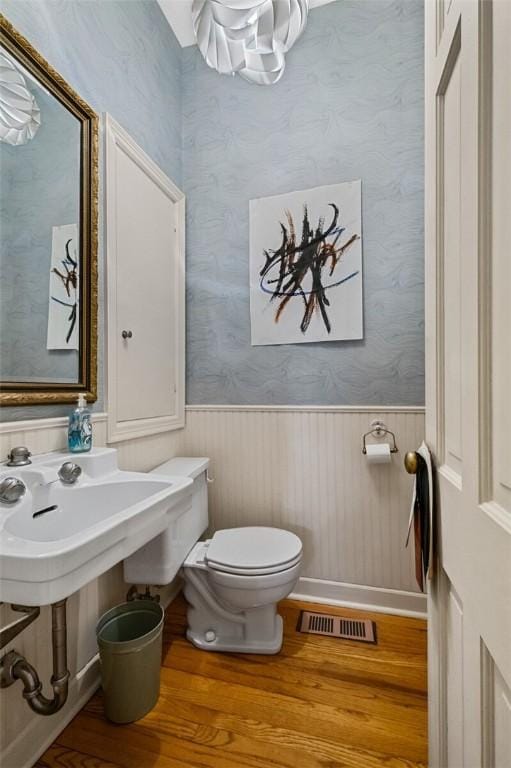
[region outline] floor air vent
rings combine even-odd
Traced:
[[[331,637],[353,640],[371,643],[376,643],[376,627],[375,622],[368,620],[355,620],[333,615],[306,611],[302,611],[300,617],[298,625],[298,632],[325,635]]]

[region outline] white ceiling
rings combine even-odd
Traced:
[[[158,0],[160,6],[180,44],[183,47],[194,45],[196,42],[191,19],[191,10],[192,0]],[[310,9],[333,2],[335,0],[309,0]]]

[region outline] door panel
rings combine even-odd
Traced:
[[[169,198],[146,172],[121,150],[117,154],[117,220],[123,223],[117,234],[118,261],[117,276],[117,332],[119,340],[123,329],[131,329],[133,337],[119,343],[117,365],[117,405],[119,421],[169,416],[173,415],[175,406],[175,385],[173,323],[173,307],[169,299],[174,291],[173,281],[175,250],[175,202]]]
[[[463,736],[463,665],[464,661],[463,646],[463,611],[460,601],[451,586],[448,595],[446,625],[446,643],[447,713],[447,718],[449,725],[447,736],[447,751],[449,764],[462,766],[464,762],[463,753],[464,749]]]
[[[498,669],[494,669],[494,725],[493,742],[494,766],[507,766],[511,765],[511,691],[509,687]]]
[[[492,177],[492,279],[492,374],[493,389],[492,393],[493,457],[492,495],[496,504],[500,505],[507,514],[511,523],[511,410],[509,401],[511,390],[511,322],[509,299],[509,291],[511,287],[511,115],[511,2],[501,1],[493,3],[493,29],[492,64],[493,82],[492,105],[492,139],[494,163]]]
[[[443,347],[443,379],[444,421],[443,427],[445,446],[444,462],[459,476],[460,485],[462,470],[461,408],[462,396],[461,388],[462,376],[461,352],[462,306],[462,267],[460,235],[461,231],[461,165],[460,148],[461,126],[461,91],[459,54],[453,60],[448,62],[448,71],[444,73],[439,108],[441,123],[441,182],[443,187],[442,216],[443,243],[442,248],[443,276],[441,314],[441,326],[444,330]]]
[[[482,762],[483,768],[499,768],[511,765],[511,690],[483,642],[481,649],[483,700],[483,751]]]
[[[511,198],[511,87],[511,3],[506,0],[452,0],[449,6],[439,0],[426,1],[426,433],[438,470],[438,561],[429,599],[430,768],[506,768],[509,763],[509,692],[511,683],[511,458],[508,446],[511,429],[509,399],[511,388],[511,361],[509,297],[511,289],[511,217],[508,209]]]

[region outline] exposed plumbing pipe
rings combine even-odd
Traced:
[[[50,681],[54,694],[53,698],[49,699],[42,694],[42,684],[35,668],[20,654],[14,650],[6,654],[1,661],[2,667],[2,687],[7,687],[20,680],[24,683],[23,695],[31,709],[41,715],[52,715],[61,709],[68,697],[68,683],[70,674],[67,668],[67,635],[66,612],[66,599],[52,604],[52,637],[53,673]]]

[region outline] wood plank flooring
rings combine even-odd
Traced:
[[[421,768],[427,764],[426,624],[421,620],[287,601],[279,605],[286,629],[283,650],[278,656],[263,656],[207,653],[197,650],[185,640],[185,603],[181,596],[167,610],[160,698],[155,710],[138,722],[123,726],[112,725],[103,716],[101,693],[96,694],[36,764],[37,768],[267,768]],[[356,618],[369,618],[377,621],[378,645],[373,645],[295,632],[301,608]]]

